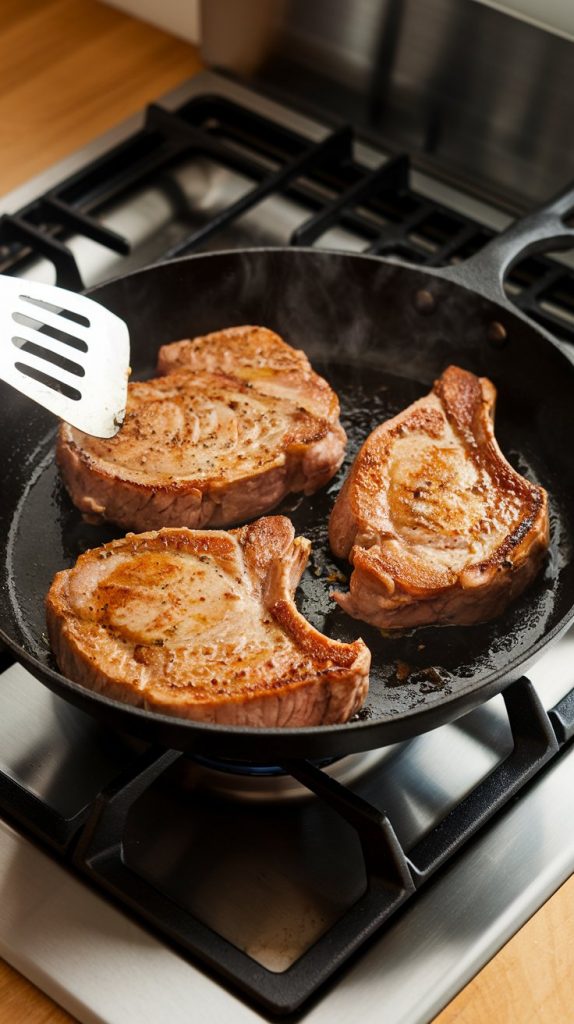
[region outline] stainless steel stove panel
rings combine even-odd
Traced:
[[[562,795],[572,789],[572,759],[563,756],[534,783],[526,798],[520,798],[402,912],[303,1017],[305,1024],[335,1024],[357,1018],[368,1024],[384,1021],[394,1024],[427,1024],[570,874],[574,860],[574,818],[562,810]],[[266,1018],[99,897],[6,824],[0,822],[0,954],[86,1024],[126,1024],[148,1020],[169,1020],[171,1024],[220,1023],[249,1024]]]
[[[55,697],[19,664],[14,664],[0,676],[2,717],[0,728],[0,770],[55,811],[65,817],[73,815],[89,804],[133,757],[136,741],[125,741],[96,724],[92,719]]]

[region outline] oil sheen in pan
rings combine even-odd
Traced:
[[[394,415],[428,391],[428,385],[363,364],[331,364],[327,367],[315,364],[316,370],[326,376],[341,398],[342,419],[349,441],[345,463],[330,485],[309,498],[291,494],[274,511],[291,517],[297,533],[309,537],[314,549],[297,594],[298,607],[313,625],[329,636],[349,642],[361,635],[373,653],[369,699],[359,716],[365,719],[396,715],[441,701],[463,688],[480,684],[509,663],[519,660],[562,616],[560,578],[571,561],[567,538],[573,532],[568,522],[569,506],[558,475],[549,479],[549,468],[540,464],[527,424],[504,415],[504,395],[499,396],[496,433],[503,451],[520,472],[546,487],[550,494],[551,522],[551,551],[545,570],[526,593],[503,616],[491,623],[464,627],[426,627],[399,636],[387,634],[348,617],[331,599],[331,590],[345,586],[351,567],[333,558],[327,540],[328,517],[344,477],[363,440],[377,424]],[[44,597],[56,572],[73,564],[80,553],[123,534],[111,525],[95,526],[85,523],[63,490],[53,456],[55,433],[51,433],[35,451],[35,464],[12,524],[7,554],[10,598],[22,645],[45,665],[55,667],[45,635]]]

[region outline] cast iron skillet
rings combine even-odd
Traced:
[[[464,265],[444,270],[423,270],[377,258],[305,249],[268,249],[212,253],[150,267],[98,287],[89,293],[129,322],[135,378],[152,374],[159,344],[236,324],[262,324],[280,333],[288,342],[307,351],[316,368],[328,377],[340,395],[349,448],[346,464],[331,485],[312,498],[290,497],[276,511],[290,515],[298,531],[313,540],[314,554],[299,591],[299,606],[312,623],[329,635],[347,641],[361,634],[373,653],[370,694],[365,708],[355,721],[341,726],[266,730],[198,724],[132,708],[97,695],[59,675],[46,640],[43,601],[55,571],[71,565],[82,551],[120,534],[115,528],[85,525],[64,492],[52,459],[56,425],[48,415],[5,386],[0,410],[2,502],[0,521],[6,545],[1,572],[1,637],[33,674],[59,695],[110,725],[176,749],[264,763],[292,757],[323,758],[395,743],[461,716],[515,680],[572,619],[574,606],[574,457],[574,366],[549,335],[528,321],[505,300],[501,281],[510,264],[529,251],[567,247],[573,236],[562,220],[574,205],[574,189],[542,211],[519,222]],[[519,470],[546,487],[550,495],[552,544],[546,570],[522,598],[495,622],[471,627],[428,627],[400,637],[383,637],[379,631],[348,618],[329,598],[334,575],[349,568],[332,560],[326,540],[327,516],[350,461],[372,427],[421,396],[450,362],[491,378],[498,389],[497,436],[507,457]]]

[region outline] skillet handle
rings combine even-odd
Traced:
[[[565,222],[567,215],[574,212],[574,186],[570,186],[542,208],[516,221],[488,243],[477,253],[462,263],[439,270],[438,275],[444,279],[464,286],[499,304],[509,305],[504,289],[504,280],[511,267],[520,259],[534,252],[568,249],[574,246],[574,225],[568,226]]]

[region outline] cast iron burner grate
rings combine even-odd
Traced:
[[[459,261],[477,252],[494,233],[473,220],[417,193],[411,186],[409,158],[405,155],[395,156],[374,170],[361,166],[353,156],[354,131],[344,124],[317,143],[221,96],[202,96],[185,103],[174,113],[154,104],[148,108],[144,128],[15,214],[0,218],[0,271],[15,274],[37,253],[55,264],[57,284],[76,290],[83,288],[82,277],[72,251],[66,243],[72,234],[80,234],[122,256],[129,256],[130,242],[97,219],[104,206],[192,156],[205,157],[247,178],[252,184],[249,190],[164,250],[161,259],[170,259],[202,250],[228,227],[274,194],[295,200],[310,212],[308,218],[294,230],[288,241],[293,245],[314,245],[331,227],[347,228],[364,240],[363,252],[400,258],[423,265],[437,266]],[[545,256],[527,257],[513,268],[507,281],[509,297],[527,314],[563,340],[574,342],[574,270]],[[184,207],[190,201],[182,193],[173,200]]]
[[[18,678],[12,680],[13,694],[22,701],[22,688],[30,687],[25,708],[40,700],[37,710],[46,717],[54,713],[63,737],[75,732],[75,756],[60,769],[67,779],[71,770],[84,777],[81,791],[56,809],[0,764],[0,808],[6,816],[32,834],[68,865],[174,945],[226,981],[265,1011],[283,1015],[297,1011],[336,974],[354,953],[429,881],[507,802],[524,789],[574,734],[571,697],[547,713],[530,682],[524,677],[508,687],[503,696],[509,726],[505,757],[425,834],[413,844],[400,839],[394,823],[385,812],[385,786],[379,765],[375,767],[369,780],[345,787],[321,767],[305,761],[285,763],[282,768],[316,798],[314,805],[327,811],[353,838],[342,837],[355,857],[343,862],[345,876],[352,876],[351,897],[322,933],[285,968],[274,969],[250,954],[174,896],[172,877],[180,858],[194,855],[187,848],[187,834],[195,826],[195,841],[202,845],[209,842],[202,825],[194,826],[194,817],[201,816],[201,806],[184,791],[178,798],[178,768],[189,772],[190,760],[178,752],[148,748],[100,733],[90,718],[53,696],[17,666]],[[10,707],[5,705],[0,732],[9,735],[14,726]],[[236,819],[245,831],[245,803],[237,804]],[[319,865],[331,856],[329,849],[318,849]],[[91,744],[100,762],[95,766],[93,750],[88,761],[86,751]],[[251,814],[269,814],[260,804]],[[210,880],[200,877],[195,880],[199,889]],[[3,682],[0,701],[11,691]],[[158,856],[165,858],[162,872],[156,864]],[[166,806],[167,833],[161,816]],[[52,701],[56,709],[49,713],[46,701]],[[154,847],[154,829],[160,837]],[[98,777],[104,787],[97,793]]]

